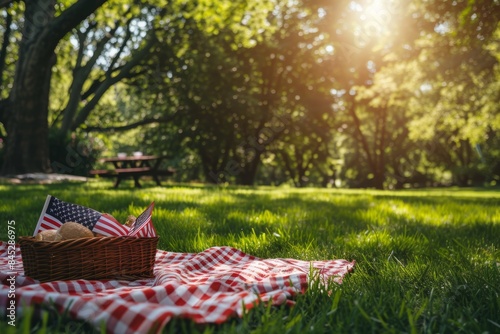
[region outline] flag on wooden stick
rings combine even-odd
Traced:
[[[130,230],[128,234],[129,236],[146,237],[157,237],[156,231],[153,225],[152,220],[152,213],[154,206],[154,202],[152,202],[146,210],[138,216],[134,224]]]

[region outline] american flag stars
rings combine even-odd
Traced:
[[[47,212],[55,218],[62,222],[75,221],[79,223],[92,230],[99,219],[101,213],[91,209],[78,205],[65,202],[58,199],[52,196],[49,204]]]

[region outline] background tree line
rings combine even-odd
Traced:
[[[498,0],[452,1],[393,0],[326,1],[322,0],[270,1],[110,1],[0,0],[0,151],[3,174],[46,171],[86,174],[100,154],[140,151],[171,156],[178,181],[228,182],[242,184],[281,184],[389,188],[411,186],[496,184],[500,179],[500,100],[500,33]]]

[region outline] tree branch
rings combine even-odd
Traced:
[[[97,90],[104,81],[104,80],[101,75],[101,77],[97,78],[94,80],[92,82],[89,88],[84,92],[83,92],[81,96],[81,100],[85,100],[88,98],[97,91]]]
[[[287,152],[283,150],[284,151],[279,151],[280,154],[285,165],[285,168],[293,181],[295,186],[297,186],[296,176],[294,168],[292,166],[291,160]]]
[[[99,86],[96,91],[93,97],[80,111],[72,126],[72,130],[76,129],[79,126],[85,122],[92,109],[95,107],[105,92],[113,85],[121,80],[128,75],[133,68],[145,57],[156,40],[154,32],[152,32],[145,46],[134,54],[131,59],[122,69],[115,77],[109,77],[104,80]]]
[[[14,0],[0,0],[0,9],[3,8],[7,7],[9,5],[14,2],[16,1]]]
[[[172,121],[176,116],[176,114],[172,115],[158,118],[148,118],[129,124],[125,125],[105,127],[95,126],[90,126],[85,128],[85,132],[116,132],[125,131],[136,128],[140,126],[157,123],[157,124],[168,123]]]
[[[85,42],[87,38],[88,35],[92,29],[96,27],[96,22],[93,22],[89,24],[88,28],[83,31],[83,32],[77,29],[75,29],[79,43],[79,47],[77,57],[75,68],[75,69],[81,67],[82,62],[83,60],[85,48]]]
[[[117,21],[114,28],[100,40],[96,43],[94,51],[91,58],[83,65],[83,56],[86,44],[85,42],[91,29],[97,25],[91,24],[89,28],[83,33],[78,31],[79,47],[79,51],[76,63],[73,72],[73,80],[70,89],[70,97],[65,109],[61,129],[64,134],[69,131],[73,124],[72,124],[77,113],[78,107],[82,99],[82,90],[84,85],[90,74],[92,69],[104,50],[105,47],[108,42],[114,35],[118,29],[119,26]]]
[[[131,24],[132,19],[129,19],[126,24],[127,29],[126,30],[126,34],[122,43],[122,44],[119,49],[115,56],[112,60],[109,66],[108,70],[105,75],[107,77],[111,77],[112,74],[114,70],[116,64],[120,58],[127,44],[131,37],[130,22]]]
[[[304,166],[305,171],[306,170],[310,169],[312,164],[314,160],[314,155],[318,153],[320,150],[322,144],[323,146],[323,141],[319,142],[318,142],[316,146],[312,151],[310,156],[307,160]]]
[[[348,111],[352,118],[354,125],[355,134],[361,142],[362,147],[366,155],[367,161],[369,165],[370,165],[372,169],[374,166],[374,161],[366,138],[363,133],[361,129],[361,122],[355,110],[355,104],[354,102],[348,107]]]
[[[55,42],[54,46],[68,33],[75,28],[86,18],[104,4],[108,0],[79,0],[63,12],[51,22],[49,28],[51,32],[49,35],[51,41]]]

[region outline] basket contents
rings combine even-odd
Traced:
[[[155,237],[156,232],[151,220],[152,213],[154,206],[154,202],[150,204],[148,208],[136,218],[133,214],[128,216],[125,224],[122,224],[110,214],[101,212],[79,205],[65,202],[53,196],[48,195],[33,235],[34,236],[43,231],[50,230],[59,230],[63,225],[69,222],[76,223],[91,231],[92,235],[87,233],[89,237],[94,236],[105,236],[109,237],[118,236]],[[77,228],[82,234],[84,230],[74,224],[70,224],[74,226],[68,229],[68,233]],[[76,234],[76,238],[84,237]],[[42,240],[46,240],[42,235]]]
[[[137,218],[135,216],[131,215],[130,214],[127,218],[127,219],[124,225],[129,226],[127,227],[132,227],[136,221]]]
[[[40,232],[36,235],[35,240],[44,241],[58,241],[71,239],[88,238],[94,237],[94,233],[84,226],[78,223],[74,222],[65,222],[59,229],[45,230]]]
[[[61,236],[56,229],[51,229],[53,230],[45,230],[40,232],[36,235],[35,240],[40,241],[59,241],[61,240]]]

